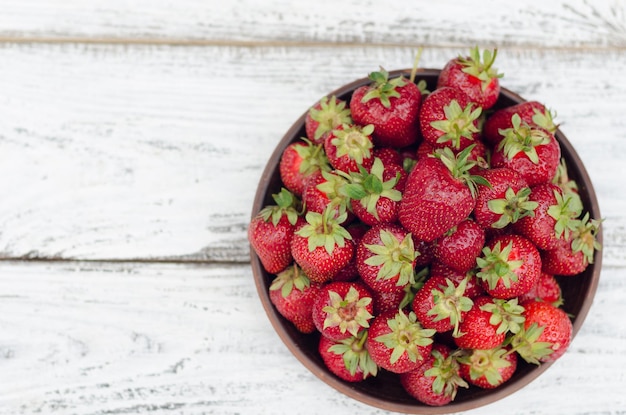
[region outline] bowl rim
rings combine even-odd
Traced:
[[[497,401],[516,392],[530,383],[546,371],[554,362],[543,363],[517,378],[506,383],[504,387],[495,388],[478,397],[459,402],[453,401],[443,406],[428,406],[416,400],[414,404],[380,400],[355,388],[348,382],[343,381],[309,358],[301,348],[292,339],[290,333],[281,322],[282,317],[271,302],[267,288],[262,277],[264,270],[254,250],[250,247],[251,264],[259,297],[272,326],[283,342],[300,363],[325,383],[345,395],[368,405],[385,410],[410,414],[446,414],[478,408]],[[267,195],[265,190],[269,187],[277,168],[277,164],[285,148],[296,139],[303,126],[309,108],[295,121],[279,141],[262,172],[255,195],[251,215],[251,219],[265,206]],[[590,184],[584,188],[589,200],[589,206],[585,206],[591,218],[601,218],[600,209],[592,182],[582,161],[571,143],[558,128],[555,135],[562,149],[565,149],[569,157],[574,163],[578,172],[578,184]],[[581,306],[573,322],[572,342],[580,329],[591,307],[598,285],[602,262],[602,252],[596,249],[590,283]],[[369,78],[363,77],[350,82],[328,93],[327,96],[340,96],[350,93],[359,87],[370,83]],[[438,76],[441,70],[430,68],[419,68],[416,73],[415,83],[422,77]],[[502,86],[500,95],[517,102],[528,101],[520,95]],[[389,71],[389,78],[401,76],[409,77],[412,69],[398,69]],[[597,241],[602,245],[602,228],[597,233]]]

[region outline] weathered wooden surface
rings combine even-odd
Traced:
[[[457,0],[406,3],[393,7],[383,2],[195,1],[3,1],[0,25],[0,207],[0,414],[95,414],[118,413],[211,414],[254,414],[385,413],[348,399],[326,386],[297,362],[275,334],[257,298],[248,261],[246,228],[258,178],[276,143],[299,115],[324,94],[383,65],[388,69],[410,67],[418,46],[424,46],[423,67],[441,67],[449,58],[476,44],[499,46],[498,66],[505,74],[502,84],[529,99],[541,100],[557,111],[563,131],[575,146],[594,183],[604,218],[604,267],[593,308],[569,352],[530,386],[502,401],[467,414],[623,414],[626,359],[626,310],[624,272],[626,265],[626,199],[620,183],[626,151],[624,121],[626,86],[622,73],[626,62],[626,1],[491,2],[471,6]]]

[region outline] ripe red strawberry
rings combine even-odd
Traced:
[[[376,291],[388,292],[403,291],[406,286],[415,283],[415,261],[419,253],[415,250],[412,237],[407,231],[397,224],[382,224],[371,227],[362,238],[357,248],[357,267],[362,280],[371,288]]]
[[[533,210],[534,214],[522,218],[513,225],[513,229],[530,240],[541,250],[555,249],[560,240],[568,240],[578,221],[576,220],[582,212],[582,204],[579,197],[573,193],[563,193],[562,189],[553,183],[545,183],[533,187],[529,196],[529,200],[536,203],[537,207]]]
[[[525,318],[523,330],[513,336],[511,343],[514,350],[529,363],[551,362],[556,360],[564,354],[571,341],[573,328],[569,316],[561,309],[549,303],[540,301],[529,301],[522,304],[525,309],[523,314]]]
[[[338,170],[346,172],[354,171],[355,172],[359,171],[359,165],[368,170],[373,162],[373,149],[372,134],[375,128],[371,124],[363,127],[353,124],[343,124],[327,133],[324,142],[324,148],[331,166]]]
[[[478,176],[470,176],[468,170],[474,165],[466,159],[472,149],[471,145],[455,156],[449,148],[441,150],[438,157],[429,157],[419,160],[409,175],[399,210],[399,222],[418,239],[428,242],[433,241],[466,218],[473,210],[475,205],[476,183],[484,183],[483,179]]]
[[[322,146],[313,144],[310,140],[302,139],[289,145],[283,152],[279,165],[279,170],[282,183],[289,190],[298,196],[302,195],[306,183],[313,173],[321,170],[326,171],[330,171],[330,166],[327,158]]]
[[[474,212],[474,217],[477,223],[484,228],[502,229],[528,215],[532,215],[538,203],[529,201],[531,190],[528,186],[526,181],[517,171],[505,167],[486,170],[479,174],[489,183],[489,186],[483,185],[477,185],[478,193]]]
[[[482,256],[477,259],[477,264],[480,269],[476,276],[482,280],[484,290],[495,298],[501,298],[505,299],[512,298],[525,294],[534,286],[541,273],[542,262],[540,254],[534,244],[527,239],[519,235],[512,234],[495,237],[485,245]]]
[[[412,303],[412,308],[423,327],[427,328],[431,328],[441,333],[453,330],[453,336],[459,336],[459,324],[463,320],[465,313],[471,309],[473,305],[473,301],[464,294],[468,279],[461,280],[461,283],[457,284],[450,280],[441,276],[431,276],[417,292]]]
[[[547,109],[544,105],[536,101],[528,101],[499,109],[489,116],[485,122],[483,128],[483,136],[486,141],[493,145],[497,145],[504,136],[499,131],[505,131],[513,126],[511,118],[516,113],[521,119],[521,120],[531,126],[543,128],[554,135],[558,127],[553,120],[553,113]]]
[[[493,66],[497,55],[497,48],[492,52],[488,50],[484,51],[482,57],[477,46],[470,50],[470,55],[466,57],[460,56],[449,61],[441,71],[438,79],[437,88],[447,87],[451,87],[459,89],[468,95],[472,101],[476,103],[484,109],[491,108],[496,102],[498,98],[500,90],[499,80],[503,75],[498,73]]]
[[[402,373],[417,369],[429,356],[432,348],[434,329],[424,329],[417,320],[415,314],[411,312],[407,314],[403,311],[390,310],[375,317],[369,329],[366,345],[372,359],[378,366],[395,373]]]
[[[379,158],[382,162],[384,166],[394,165],[403,166],[403,157],[397,149],[390,147],[385,147],[375,146],[373,152],[374,158]]]
[[[331,282],[322,286],[313,305],[312,313],[314,325],[322,335],[332,340],[338,341],[353,336],[358,336],[361,331],[369,327],[369,322],[373,317],[374,306],[372,296],[368,288],[358,282]]]
[[[437,89],[425,98],[420,110],[419,116],[420,130],[425,141],[435,148],[449,147],[458,151],[464,149],[478,140],[479,136],[479,129],[478,122],[482,109],[471,101],[469,97],[459,89],[448,87],[443,87]]]
[[[420,367],[413,371],[400,374],[400,380],[403,387],[409,394],[419,401],[430,406],[442,406],[447,404],[454,400],[459,387],[467,388],[469,384],[460,377],[460,367],[454,354],[446,345],[435,344],[430,356],[426,360]]]
[[[352,122],[350,115],[350,110],[346,106],[346,102],[333,96],[323,98],[309,110],[305,118],[305,131],[308,138],[313,142],[317,144],[323,143],[325,134],[343,124],[348,124]]]
[[[541,183],[550,182],[556,174],[561,156],[560,146],[553,135],[546,130],[531,126],[521,120],[518,114],[512,116],[512,128],[500,131],[504,137],[494,149],[491,162],[492,167],[507,167],[519,172],[531,187]]]
[[[380,72],[373,72],[369,74],[372,84],[355,89],[350,102],[350,108],[353,120],[358,124],[363,125],[374,124],[374,140],[377,146],[385,146],[397,148],[405,147],[415,143],[419,137],[418,116],[419,109],[421,102],[421,93],[416,85],[403,77],[394,78],[390,80],[388,72],[381,68]]]
[[[392,223],[397,222],[399,205],[406,182],[407,173],[400,166],[393,164],[385,166],[381,160],[376,158],[369,172],[362,168],[359,173],[350,173],[350,183],[343,187],[343,192],[351,200],[350,205],[355,215],[364,223],[371,226],[380,223]]]
[[[293,258],[311,280],[320,283],[329,281],[343,268],[349,263],[354,253],[355,248],[346,229],[339,224],[346,220],[346,213],[334,217],[334,211],[329,208],[322,214],[309,211],[306,215],[306,221],[295,230],[291,244]]]
[[[378,372],[378,367],[373,361],[364,345],[367,335],[366,329],[357,337],[352,337],[339,341],[333,341],[321,335],[318,350],[327,368],[338,377],[349,382],[359,382],[371,376],[376,376]]]
[[[440,262],[460,272],[466,272],[476,266],[476,258],[481,254],[485,241],[485,233],[482,227],[470,219],[465,219],[449,230],[442,236],[436,240],[434,251],[435,258]]]
[[[313,319],[312,313],[313,305],[320,291],[320,285],[311,282],[296,264],[294,264],[276,275],[269,288],[269,292],[270,300],[280,314],[288,320],[293,323],[297,330],[303,333],[310,333],[314,332],[316,328]]]
[[[589,214],[586,212],[582,219],[577,222],[577,226],[569,239],[559,242],[556,248],[547,251],[543,251],[541,255],[542,261],[542,270],[547,273],[556,275],[569,276],[576,275],[584,271],[588,265],[594,262],[595,251],[599,251],[602,247],[598,239],[598,234],[601,222],[597,220],[589,219]]]
[[[352,281],[358,279],[359,277],[356,258],[356,251],[355,253],[349,263],[343,268],[333,277],[333,281]],[[358,222],[349,224],[346,229],[350,235],[356,250],[363,236],[370,228]]]
[[[460,368],[459,372],[461,377],[471,384],[484,389],[491,389],[496,388],[510,379],[516,370],[518,361],[517,354],[506,348],[501,347],[497,347],[493,349],[483,350],[477,349],[467,350],[465,354],[459,357]]]
[[[485,293],[480,282],[476,276],[476,270],[474,269],[467,272],[459,272],[445,265],[438,261],[433,261],[430,265],[430,278],[440,276],[449,279],[457,285],[461,283],[462,280],[467,280],[465,291],[465,296],[472,299],[484,294]]]
[[[494,306],[494,299],[486,295],[474,299],[472,308],[466,313],[459,327],[460,335],[453,338],[458,347],[466,349],[491,349],[502,345],[505,340],[508,327],[501,328],[502,322],[491,322],[495,310]]]
[[[283,188],[281,192],[273,195],[276,205],[267,206],[260,211],[251,221],[248,228],[248,239],[253,249],[258,256],[265,270],[271,274],[279,273],[292,263],[293,259],[290,246],[299,218],[297,208],[298,201],[292,193]]]
[[[561,306],[563,302],[561,288],[557,280],[553,275],[542,272],[536,284],[531,289],[529,292],[518,297],[519,302],[522,303],[526,301],[532,300],[548,302],[557,307]]]
[[[331,204],[336,214],[348,210],[349,198],[345,196],[341,189],[347,184],[347,180],[342,176],[332,171],[328,172],[322,170],[313,173],[304,188],[302,196],[302,201],[307,211],[312,212],[323,213]],[[349,211],[345,221],[350,222],[353,216]]]

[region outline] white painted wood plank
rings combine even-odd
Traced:
[[[354,401],[328,387],[300,364],[289,352],[272,329],[259,301],[248,266],[201,266],[164,264],[56,263],[34,262],[29,263],[1,262],[0,267],[0,413],[7,415],[42,413],[79,415],[153,412],[161,414],[271,414],[318,415],[332,409],[336,415],[359,413],[372,414],[387,413]],[[606,267],[601,278],[595,302],[582,328],[566,355],[526,388],[499,402],[466,414],[502,414],[527,415],[541,413],[560,415],[618,414],[625,407],[626,321],[615,317],[625,313],[623,268]]]
[[[257,181],[271,152],[291,123],[324,94],[383,65],[389,70],[411,66],[414,48],[272,48],[73,45],[4,45],[0,50],[0,192],[6,196],[0,206],[0,256],[79,259],[167,259],[210,260],[247,262],[249,252],[245,234]],[[626,105],[626,82],[621,75],[626,56],[618,52],[547,51],[539,52],[505,48],[500,51],[498,66],[505,74],[502,84],[529,99],[539,99],[556,110],[564,132],[579,152],[596,187],[605,221],[605,260],[608,265],[625,265],[626,198],[615,176],[621,173],[626,151],[623,115]],[[426,49],[421,61],[424,67],[440,67],[463,49]]]
[[[319,42],[328,43],[390,44],[439,46],[493,43],[510,46],[539,47],[626,47],[626,3],[622,0],[601,1],[575,0],[510,2],[506,0],[467,3],[456,0],[418,1],[399,3],[322,0],[312,2],[237,0],[229,1],[207,0],[142,0],[130,2],[123,0],[4,0],[0,17],[0,37],[69,39],[76,38],[101,39],[124,39],[166,41]]]

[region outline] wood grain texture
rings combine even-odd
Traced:
[[[237,0],[231,1],[204,0],[108,1],[52,0],[14,0],[3,2],[3,12],[0,18],[0,37],[20,40],[70,40],[122,42],[199,42],[232,44],[236,42],[253,43],[298,43],[400,45],[416,45],[445,47],[471,44],[496,44],[504,46],[567,48],[574,47],[597,48],[622,48],[626,47],[625,2],[621,0],[594,2],[587,0],[552,1],[532,0],[521,2],[498,0],[468,4],[453,0],[441,0],[437,2],[417,1],[390,5],[384,2],[350,0],[346,1],[323,0],[311,2]]]
[[[256,293],[249,266],[215,266],[129,263],[121,264],[81,262],[47,263],[2,262],[0,266],[0,355],[0,414],[124,414],[149,413],[172,414],[320,414],[331,406],[337,415],[357,413],[376,414],[387,413],[347,398],[330,388],[303,367],[287,350],[269,324]],[[626,288],[621,269],[607,267],[603,272],[596,299],[585,324],[564,356],[529,386],[504,400],[467,414],[493,414],[506,413],[522,415],[541,413],[578,415],[617,414],[626,406],[623,390],[626,380],[623,370],[626,364],[626,322],[611,316],[626,314],[623,292]]]
[[[0,206],[0,255],[5,258],[122,259],[172,259],[246,262],[249,254],[246,233],[253,196],[262,170],[273,149],[289,126],[321,96],[352,80],[362,77],[382,64],[391,69],[411,66],[413,48],[269,48],[201,47],[74,45],[5,45],[0,50],[0,162],[0,191],[10,196]],[[541,100],[557,111],[563,130],[578,151],[596,187],[606,228],[605,257],[609,265],[626,265],[623,235],[625,197],[612,177],[621,171],[626,150],[622,115],[626,84],[620,74],[626,62],[625,54],[614,52],[526,51],[502,49],[498,57],[499,68],[506,74],[502,84],[529,99]],[[425,49],[421,65],[441,68],[450,57],[465,50]]]

